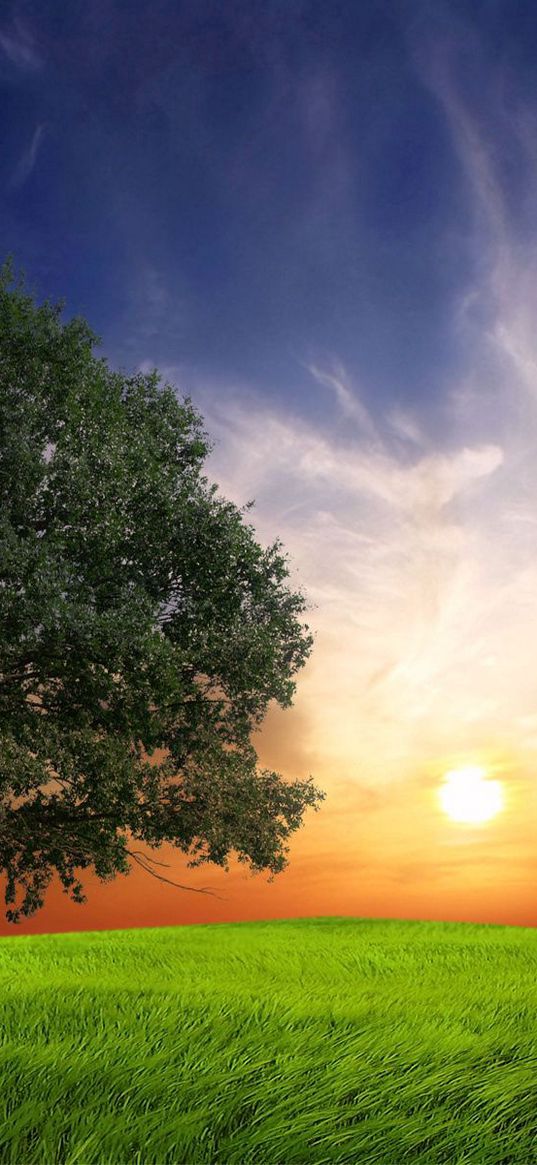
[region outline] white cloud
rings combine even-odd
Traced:
[[[400,409],[394,409],[389,415],[387,419],[396,436],[405,441],[421,447],[425,447],[426,439],[422,431],[416,420]]]
[[[264,545],[281,536],[291,559],[293,584],[303,586],[314,608],[306,618],[317,634],[313,655],[298,680],[296,706],[307,715],[309,750],[334,777],[354,767],[356,778],[372,783],[405,775],[433,749],[475,741],[476,727],[496,731],[506,693],[513,706],[513,670],[521,668],[521,654],[532,655],[530,640],[519,623],[512,622],[512,607],[521,593],[521,577],[506,585],[500,570],[490,575],[487,563],[488,543],[497,533],[481,521],[495,476],[504,465],[500,445],[466,447],[421,456],[408,466],[381,441],[372,449],[360,434],[351,442],[321,434],[303,421],[239,399],[219,399],[208,392],[196,399],[216,446],[208,462],[208,473],[238,506],[255,497],[256,505],[248,517]],[[499,648],[502,658],[517,641],[510,669],[492,668],[489,660]],[[517,707],[530,709],[533,687],[525,671],[526,698]]]
[[[312,363],[305,366],[317,382],[332,391],[335,395],[338,406],[344,418],[355,421],[359,429],[375,440],[377,436],[375,426],[367,410],[350,384],[346,371],[340,363],[335,361],[331,369],[323,369]]]

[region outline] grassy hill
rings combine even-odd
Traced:
[[[463,924],[322,918],[6,938],[0,940],[0,1162],[15,1165],[186,1165],[217,1162],[221,1165],[319,1165],[330,1162],[437,1165],[532,1165],[537,1162],[537,932],[532,929]]]

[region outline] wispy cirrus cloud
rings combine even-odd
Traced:
[[[13,172],[9,181],[9,188],[15,190],[20,188],[27,181],[35,167],[37,161],[38,155],[46,128],[45,124],[41,124],[36,127],[29,143],[22,153]]]
[[[11,64],[23,71],[34,72],[40,69],[43,64],[43,59],[37,47],[34,36],[27,24],[23,22],[20,16],[16,11],[10,24],[0,29],[0,49]]]
[[[360,429],[373,440],[377,440],[377,432],[370,415],[350,383],[346,371],[340,362],[336,361],[326,369],[313,363],[306,365],[310,373],[318,383],[326,387],[333,392],[340,410],[344,418],[357,423]]]
[[[537,104],[518,91],[516,72],[506,59],[500,69],[491,69],[475,27],[459,19],[443,35],[422,33],[413,40],[415,68],[443,111],[465,186],[465,225],[467,243],[474,257],[474,276],[460,291],[455,307],[454,326],[466,335],[468,374],[466,384],[460,387],[460,398],[469,406],[467,420],[471,423],[471,404],[481,407],[486,396],[494,400],[496,411],[516,410],[517,424],[527,415],[528,399],[537,393],[537,246],[534,239],[537,223],[534,194],[537,183]],[[466,97],[461,84],[460,59],[470,48],[479,83],[479,99]]]

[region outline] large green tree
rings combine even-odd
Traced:
[[[312,638],[301,618],[306,600],[288,586],[289,568],[279,540],[264,550],[240,509],[223,498],[201,472],[210,447],[199,413],[153,373],[128,376],[110,369],[93,351],[98,340],[80,317],[62,322],[63,305],[37,304],[8,261],[0,272],[0,865],[6,879],[6,907],[23,891],[22,904],[5,911],[12,923],[40,908],[54,872],[75,902],[87,901],[76,871],[91,867],[104,882],[130,870],[131,857],[152,873],[150,856],[130,847],[134,838],[154,849],[168,841],[190,855],[189,867],[209,861],[227,869],[232,850],[257,873],[268,869],[271,878],[288,865],[286,839],[301,826],[306,806],[317,808],[325,795],[308,780],[286,783],[278,773],[259,769],[251,737],[272,700],[289,707],[295,690],[293,677],[311,652]]]

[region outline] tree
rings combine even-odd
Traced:
[[[270,701],[289,707],[296,687],[292,678],[311,652],[312,636],[299,618],[306,608],[304,597],[288,587],[289,566],[279,541],[263,550],[242,510],[224,499],[200,471],[211,446],[189,397],[181,401],[156,372],[129,376],[112,370],[93,350],[98,340],[81,317],[62,322],[63,305],[37,304],[8,260],[0,272],[0,867],[7,877],[5,902],[14,904],[18,887],[25,892],[21,906],[5,911],[10,923],[37,911],[55,870],[74,902],[87,901],[75,870],[92,866],[103,882],[130,871],[129,856],[151,871],[150,856],[129,848],[127,833],[157,850],[166,840],[190,855],[189,867],[209,861],[227,869],[231,850],[256,873],[268,869],[272,877],[288,865],[286,839],[300,827],[307,805],[317,810],[325,795],[308,780],[287,783],[275,772],[259,769],[250,734],[262,721]],[[152,761],[154,750],[163,750],[165,760]]]

